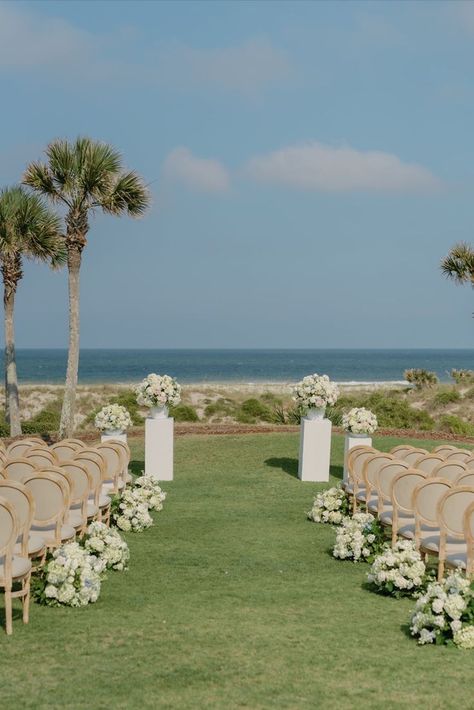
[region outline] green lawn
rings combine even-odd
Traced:
[[[317,486],[296,480],[298,435],[277,433],[239,436],[182,437],[176,440],[175,481],[164,486],[168,493],[164,511],[155,515],[156,525],[144,533],[127,536],[132,553],[129,573],[110,573],[98,604],[79,610],[46,608],[32,604],[30,626],[15,618],[13,637],[0,636],[1,708],[282,708],[399,708],[409,705],[430,708],[472,708],[473,654],[455,649],[418,646],[407,634],[407,620],[412,601],[385,599],[363,588],[366,566],[333,560],[329,554],[335,531],[305,520]],[[341,478],[343,437],[336,436],[333,443],[333,476]],[[134,446],[134,471],[142,469],[143,445]],[[375,445],[386,450],[401,440],[375,439]],[[435,442],[419,442],[430,449]]]

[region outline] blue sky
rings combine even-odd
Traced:
[[[474,2],[179,2],[0,2],[0,73],[3,129],[0,138],[0,185],[18,182],[27,162],[38,157],[52,138],[88,135],[114,144],[151,185],[154,206],[140,221],[99,216],[93,219],[82,272],[81,325],[82,347],[473,347],[472,290],[448,283],[439,273],[439,261],[457,240],[472,241],[474,214],[473,108]],[[67,343],[67,286],[65,273],[53,274],[39,265],[27,265],[17,300],[17,347],[65,347]]]

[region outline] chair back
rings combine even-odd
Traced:
[[[442,444],[434,449],[433,452],[434,454],[438,454],[446,458],[447,455],[452,452],[456,450],[456,446],[446,444]]]
[[[391,500],[392,485],[395,478],[400,474],[408,470],[409,466],[407,463],[400,459],[401,460],[395,460],[382,466],[379,472],[377,489],[378,495],[380,500]]]
[[[6,578],[11,578],[11,558],[14,544],[16,542],[18,526],[17,517],[13,506],[10,501],[0,495],[0,558],[4,558],[4,573]]]
[[[86,468],[91,478],[92,493],[97,504],[97,498],[100,492],[105,470],[105,464],[100,461],[98,454],[96,458],[93,453],[89,453],[86,448],[75,455],[74,462],[80,464]]]
[[[410,466],[414,466],[416,461],[422,456],[427,455],[428,451],[424,449],[418,448],[413,448],[411,451],[407,452],[403,458]]]
[[[465,462],[472,457],[472,451],[465,449],[459,449],[450,453],[446,457],[446,461],[460,461]]]
[[[92,479],[85,465],[75,461],[61,461],[59,468],[67,473],[71,481],[71,505],[82,504],[88,499],[90,493],[93,492],[93,486]]]
[[[37,447],[39,444],[36,442],[29,439],[23,439],[12,442],[8,447],[7,450],[7,458],[10,459],[24,457],[26,453],[30,448]]]
[[[464,463],[460,461],[446,461],[436,466],[432,473],[433,476],[444,478],[449,480],[455,483],[460,476],[467,471],[467,469]]]
[[[64,440],[52,445],[49,449],[56,455],[58,462],[65,460],[71,460],[74,456],[76,452],[81,448],[77,443],[68,441],[69,440]]]
[[[474,486],[474,470],[470,469],[459,476],[456,481],[456,486]]]
[[[41,470],[37,472],[40,477],[44,474],[48,474],[48,476],[57,479],[59,479],[64,486],[67,493],[66,508],[69,509],[71,502],[73,486],[73,483],[70,476],[68,472],[63,469],[59,466],[51,466]]]
[[[8,459],[7,455],[5,450],[1,449],[0,450],[0,467],[3,468],[6,463]]]
[[[28,459],[18,457],[20,458],[13,458],[6,463],[3,469],[6,478],[9,479],[23,482],[24,478],[31,475],[39,470],[35,462]]]
[[[374,454],[367,458],[363,466],[362,473],[367,492],[367,499],[369,495],[369,491],[378,489],[378,479],[381,468],[386,464],[396,461],[395,457],[393,455],[385,453],[377,453],[379,454]]]
[[[130,449],[127,443],[121,440],[111,439],[107,443],[113,443],[122,450],[122,457],[124,465],[123,474],[125,475],[128,471],[131,455]]]
[[[83,441],[76,438],[69,438],[62,440],[64,441],[71,444],[75,445],[79,448],[84,448],[87,446],[86,445]]]
[[[426,454],[428,455],[423,455],[418,459],[417,459],[413,465],[414,468],[421,470],[425,472],[429,475],[431,475],[433,471],[439,464],[444,462],[445,459],[441,456],[436,454]]]
[[[464,515],[467,509],[474,501],[474,487],[468,486],[457,487],[457,486],[446,492],[439,502],[438,507],[438,519],[442,536],[446,535],[457,538],[464,539]]]
[[[377,452],[370,447],[366,447],[362,449],[349,454],[348,461],[348,472],[349,480],[355,483],[363,483],[363,467],[368,459]]]
[[[33,497],[28,489],[22,484],[16,481],[1,480],[0,483],[0,497],[8,500],[12,505],[17,516],[19,542],[23,543],[21,555],[28,556],[28,539],[35,508]]]
[[[404,444],[393,447],[390,451],[390,453],[397,458],[404,459],[407,454],[411,451],[412,451],[414,447],[408,444]]]
[[[464,461],[465,464],[468,469],[474,469],[474,455],[472,455]]]
[[[32,524],[38,527],[45,527],[56,523],[57,529],[62,522],[68,507],[68,503],[69,493],[67,489],[65,481],[58,475],[44,471],[39,475],[30,476],[25,479],[24,484],[31,493],[35,503],[35,511]]]
[[[445,479],[430,477],[416,487],[413,493],[413,507],[417,524],[418,531],[422,524],[432,527],[437,527],[438,523],[438,506],[439,502],[446,492],[451,489],[453,485],[451,481]]]
[[[114,444],[106,442],[108,443],[99,443],[96,448],[104,457],[106,464],[106,480],[114,482],[114,492],[118,492],[118,483],[124,467],[123,454],[121,449]]]
[[[463,527],[464,537],[467,543],[468,555],[468,567],[467,572],[472,574],[472,569],[474,553],[474,503],[470,503],[465,511],[463,521]]]
[[[39,468],[54,466],[58,465],[58,460],[52,451],[46,448],[33,447],[25,453],[25,458],[32,461],[37,464]]]
[[[398,474],[393,481],[391,498],[394,509],[396,508],[398,512],[402,512],[406,514],[413,515],[414,511],[413,506],[413,494],[415,490],[427,477],[426,473],[413,468],[410,468],[405,471]]]

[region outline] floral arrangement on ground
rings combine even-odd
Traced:
[[[317,494],[314,500],[312,508],[307,514],[308,518],[314,522],[336,525],[340,525],[344,517],[347,516],[350,510],[350,502],[347,494],[340,485],[325,490]]]
[[[332,554],[335,558],[344,560],[349,559],[355,562],[363,561],[368,562],[373,562],[376,555],[380,553],[385,543],[385,536],[383,528],[380,522],[372,515],[368,513],[357,513],[352,516],[345,516],[336,531],[336,539]]]
[[[367,575],[367,579],[372,588],[378,592],[397,597],[404,596],[412,596],[420,591],[431,577],[427,575],[426,566],[413,541],[400,538],[392,549],[387,543],[381,554],[376,557]]]

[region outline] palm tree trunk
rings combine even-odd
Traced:
[[[74,431],[76,393],[78,378],[79,354],[79,282],[82,248],[74,243],[68,245],[68,277],[69,299],[69,343],[67,369],[64,396],[62,408],[59,434],[61,438],[71,437]]]
[[[21,428],[19,402],[19,396],[16,363],[14,327],[14,305],[16,288],[11,288],[5,287],[4,298],[5,324],[5,391],[6,411],[8,415],[10,426],[10,436],[17,436],[22,434]]]

